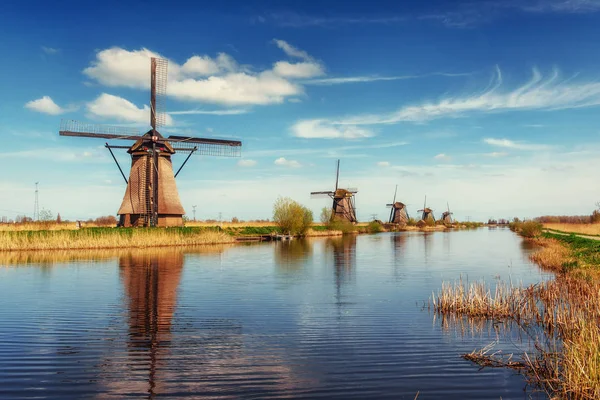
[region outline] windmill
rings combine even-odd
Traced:
[[[392,208],[391,209],[389,220],[389,224],[396,224],[402,226],[407,225],[409,218],[406,208],[405,204],[401,202],[396,202],[397,186],[396,186],[393,200],[394,201],[390,204],[385,205]]]
[[[447,202],[447,211],[444,211],[441,218],[444,223],[447,224],[452,224],[453,222],[451,215],[454,213],[450,212],[449,205]]]
[[[433,220],[433,222],[435,222],[435,218],[433,214],[433,210],[427,207],[426,204],[426,197],[425,195],[424,207],[422,210],[418,210],[418,212],[422,212],[422,215],[421,220],[425,222],[427,222],[429,220]]]
[[[165,125],[167,116],[165,109],[168,61],[166,59],[150,58],[150,121],[151,129],[142,135],[135,128],[115,127],[83,123],[71,120],[62,120],[59,134],[63,136],[84,137],[118,140],[129,140],[135,142],[130,146],[122,146],[105,144],[117,166],[127,185],[126,192],[118,212],[120,216],[119,226],[182,226],[185,212],[181,204],[176,186],[175,179],[192,154],[201,155],[235,157],[240,155],[242,142],[238,141],[182,136],[170,136],[166,138],[159,133],[158,128]],[[111,149],[126,149],[131,156],[132,162],[128,181]],[[177,172],[173,172],[171,156],[177,152],[189,153]]]
[[[311,196],[315,197],[326,196],[330,197],[333,201],[331,217],[331,220],[344,220],[353,223],[357,223],[354,196],[358,191],[357,189],[346,189],[338,188],[340,159],[337,159],[337,167],[335,189],[334,191],[311,192]]]

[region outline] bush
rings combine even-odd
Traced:
[[[320,217],[320,221],[324,224],[326,224],[330,223],[332,215],[332,209],[328,207],[323,207],[321,211]]]
[[[412,218],[409,218],[407,222],[407,226],[416,226],[417,222],[418,222],[417,220],[411,217]]]
[[[384,229],[381,223],[377,221],[372,221],[368,224],[367,228],[367,232],[370,233],[379,233],[384,231]]]
[[[273,221],[279,226],[283,233],[294,235],[303,235],[310,227],[313,221],[313,216],[312,211],[293,200],[286,197],[285,198],[279,197],[276,201],[273,207]]]
[[[543,225],[541,223],[534,221],[526,221],[521,224],[521,226],[519,234],[524,237],[529,238],[534,238],[540,235],[542,232]]]
[[[327,223],[327,228],[330,230],[340,231],[345,234],[357,231],[357,229],[355,225],[350,222],[346,220],[336,219],[335,219],[328,224]]]

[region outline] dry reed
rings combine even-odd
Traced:
[[[521,360],[516,361],[499,358],[487,348],[462,356],[482,366],[502,366],[523,370],[531,381],[546,390],[550,395],[573,399],[600,399],[600,301],[600,279],[581,279],[578,274],[562,273],[554,280],[526,287],[511,287],[499,282],[493,292],[484,282],[477,282],[467,285],[460,281],[454,284],[443,284],[440,293],[432,298],[434,311],[443,316],[465,316],[477,320],[481,319],[511,321],[532,337],[537,337],[536,346],[531,354],[524,354]],[[555,241],[546,241],[541,252],[531,257],[554,271],[564,271],[563,266],[570,262],[571,256],[567,249],[560,249],[561,245]]]
[[[0,236],[0,251],[33,250],[62,250],[85,249],[134,248],[143,248],[173,246],[182,246],[229,243],[235,242],[235,238],[225,233],[211,230],[206,230],[195,232],[185,232],[179,229],[109,229],[92,229],[72,230],[3,232]]]

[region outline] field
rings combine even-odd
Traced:
[[[557,231],[568,233],[576,233],[580,234],[593,236],[600,235],[600,224],[580,224],[558,223],[543,223],[544,228]]]

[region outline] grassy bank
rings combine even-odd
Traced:
[[[541,250],[531,255],[531,259],[545,269],[553,271],[557,277],[553,280],[526,287],[513,287],[501,282],[493,289],[483,282],[478,282],[467,285],[460,281],[454,284],[444,284],[438,294],[430,300],[436,313],[447,316],[463,316],[475,321],[484,319],[496,321],[509,321],[516,325],[535,342],[534,350],[515,361],[511,358],[502,358],[495,354],[491,354],[485,349],[462,356],[483,366],[503,366],[517,369],[525,374],[531,382],[546,390],[552,398],[585,399],[600,399],[600,242],[577,237],[545,233],[531,240],[541,246]]]
[[[167,228],[163,229],[141,228],[85,228],[77,230],[59,230],[7,231],[0,233],[0,251],[23,250],[62,250],[85,249],[134,248],[142,248],[172,246],[181,246],[228,243],[235,242],[235,238],[226,232],[212,229],[194,228]]]

